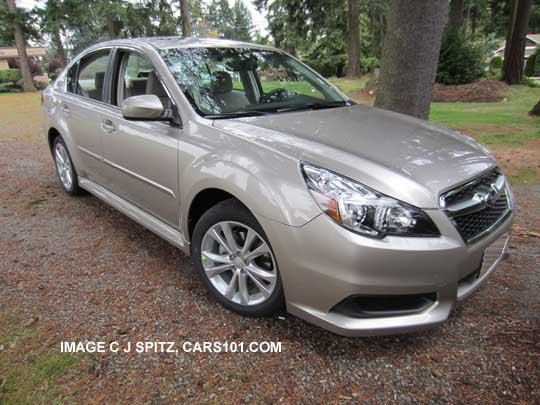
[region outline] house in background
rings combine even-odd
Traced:
[[[9,69],[8,62],[9,59],[14,59],[18,58],[18,53],[16,47],[0,47],[0,69]],[[37,59],[44,59],[46,56],[46,52],[45,48],[41,47],[27,47],[26,49],[28,56]]]
[[[0,47],[0,70],[9,69],[9,60],[13,60],[18,58],[18,53],[16,47]],[[41,66],[46,60],[46,51],[44,47],[27,47],[26,50],[29,58],[32,58],[40,62]],[[34,76],[34,80],[47,82],[48,78],[47,73],[43,72],[43,74],[38,76]]]
[[[537,47],[540,47],[540,34],[528,34],[526,38],[525,60],[534,53]],[[504,57],[504,52],[506,44],[505,40],[501,45],[501,47],[495,51],[495,55],[499,56]]]

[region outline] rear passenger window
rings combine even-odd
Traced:
[[[94,100],[103,101],[105,76],[109,59],[109,49],[92,54],[82,59],[79,64],[76,89],[75,93],[77,94]]]

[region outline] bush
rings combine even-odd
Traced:
[[[29,65],[32,76],[38,76],[43,74],[43,72],[40,65],[39,64],[36,60],[32,58],[28,58]],[[20,66],[19,59],[11,59],[7,61],[11,69],[12,68],[20,69]]]
[[[2,93],[11,92],[15,86],[13,85],[15,84],[8,82],[10,83],[0,83],[0,93]]]
[[[496,70],[497,69],[501,69],[503,64],[503,58],[500,56],[494,56],[490,61],[490,69]]]
[[[62,72],[62,68],[58,68],[60,69],[57,69],[53,72],[49,73],[49,77],[52,81],[56,80],[56,79],[60,74]]]
[[[62,69],[62,65],[59,59],[57,58],[53,58],[48,60],[47,68],[47,72],[50,74],[54,73],[55,72],[60,69],[61,70]]]
[[[378,58],[374,57],[364,57],[366,58],[361,57],[360,60],[360,66],[364,73],[370,73],[376,68],[380,67],[380,62]]]
[[[487,73],[486,78],[490,80],[499,80],[502,76],[502,70],[503,60],[501,56],[495,56],[490,60],[488,72]]]
[[[309,48],[304,57],[304,61],[316,71],[325,77],[335,76],[340,77],[346,72],[347,56],[346,43],[341,39],[339,32],[334,32],[330,36],[322,38],[312,44]]]
[[[525,66],[524,75],[530,77],[535,77],[540,76],[540,48],[538,48],[535,53],[528,58]]]
[[[540,88],[540,79],[534,79],[530,77],[525,76],[522,80],[522,82],[521,84],[534,88]]]
[[[436,79],[438,83],[449,85],[465,84],[474,82],[483,77],[485,73],[484,52],[484,47],[467,41],[463,33],[447,30],[444,35],[442,43]]]
[[[44,81],[34,81],[34,83],[35,87],[39,90],[44,90],[48,85],[48,83]]]
[[[0,70],[0,83],[4,84],[2,83],[14,84],[18,81],[21,80],[21,71],[18,69],[3,69],[5,70]]]

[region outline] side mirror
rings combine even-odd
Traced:
[[[155,95],[142,95],[130,97],[124,100],[121,105],[123,117],[127,119],[136,120],[158,120],[162,117],[164,110],[163,106],[159,98]]]

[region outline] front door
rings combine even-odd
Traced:
[[[107,187],[117,194],[173,227],[178,228],[179,224],[177,150],[182,129],[163,121],[136,121],[124,119],[119,107],[125,98],[146,94],[156,94],[167,108],[171,102],[152,66],[142,54],[130,51],[118,51],[118,68],[115,76],[112,103],[117,106],[103,123],[103,137],[104,161],[107,172]]]

